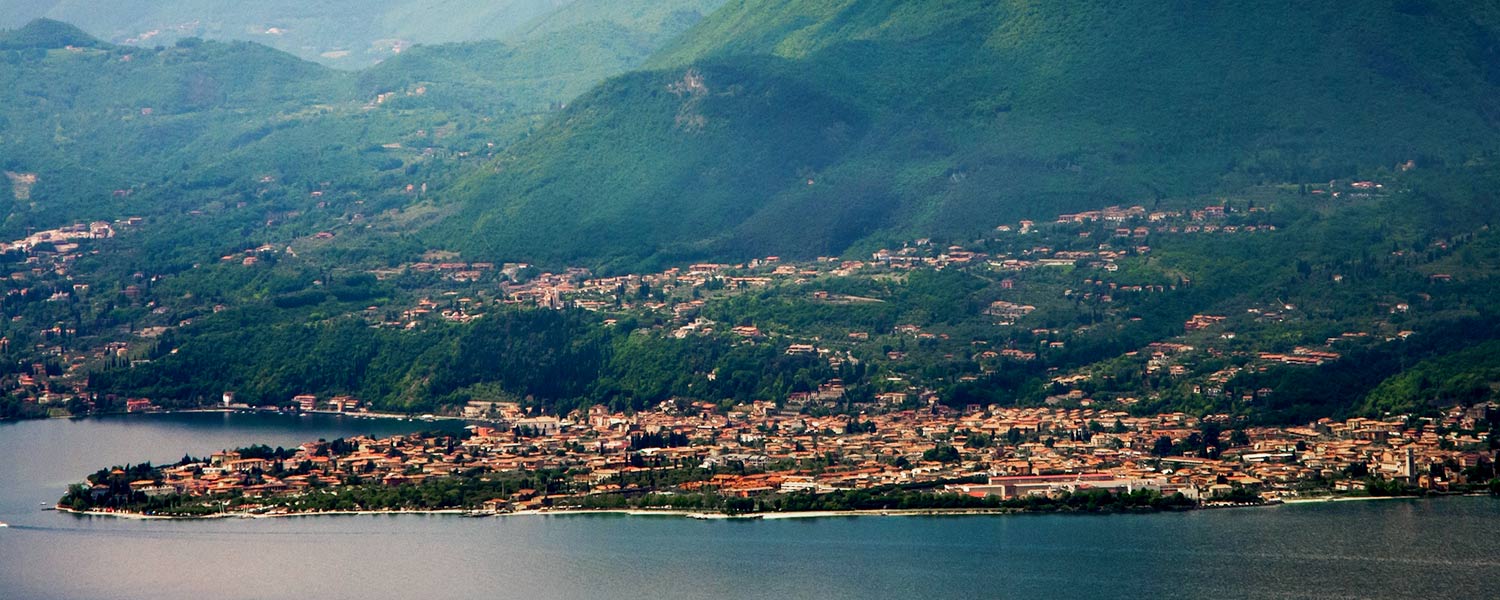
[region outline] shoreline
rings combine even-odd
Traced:
[[[1368,501],[1383,500],[1399,500],[1424,499],[1444,497],[1444,495],[1427,496],[1407,495],[1399,495],[1397,496],[1328,496],[1286,499],[1281,500],[1283,504],[1310,504],[1332,502]]]
[[[1083,513],[1076,511],[1041,511],[1033,512],[1011,508],[852,509],[848,510],[745,513],[734,514],[676,509],[588,509],[576,508],[540,509],[505,512],[489,512],[467,509],[394,510],[369,510],[279,513],[232,512],[190,516],[156,515],[123,511],[93,511],[77,510],[59,505],[50,509],[78,516],[105,517],[138,520],[169,520],[254,519],[331,516],[436,515],[482,518],[529,516],[561,516],[615,515],[637,517],[667,517],[700,520],[777,520],[819,518],[930,516],[999,516],[1033,514],[1096,514],[1100,515],[1123,514],[1147,514],[1223,508],[1253,508],[1275,506],[1276,502],[1267,504],[1229,507],[1201,507],[1179,510],[1154,510]]]
[[[333,516],[430,515],[460,516],[474,518],[533,516],[563,516],[616,515],[638,517],[668,517],[701,520],[777,520],[811,518],[831,518],[877,516],[984,516],[1026,514],[1026,511],[1002,508],[988,509],[914,509],[814,511],[733,514],[673,509],[544,509],[489,513],[465,509],[395,510],[364,510],[258,514],[249,512],[231,512],[193,516],[155,515],[124,511],[100,511],[78,510],[58,505],[50,510],[77,516],[104,517],[134,520],[179,520],[256,519]]]
[[[232,512],[193,516],[155,515],[124,511],[96,511],[78,510],[59,505],[46,509],[77,516],[108,517],[137,520],[172,520],[257,519],[330,516],[431,515],[458,516],[469,518],[484,518],[530,516],[562,516],[615,515],[637,517],[668,517],[701,520],[772,520],[885,516],[988,516],[1064,514],[1149,514],[1233,508],[1266,508],[1287,505],[1306,505],[1335,502],[1394,500],[1431,500],[1452,497],[1487,497],[1487,494],[1443,494],[1427,496],[1335,496],[1285,499],[1261,504],[1213,505],[1176,510],[1154,510],[1083,513],[1076,511],[1042,511],[1034,512],[1010,508],[853,509],[847,510],[746,513],[735,514],[675,509],[631,509],[627,508],[595,509],[571,508],[525,510],[508,512],[488,512],[470,509],[375,510],[264,513]]]
[[[469,423],[483,423],[483,420],[469,419],[461,416],[433,415],[429,418],[419,415],[408,415],[397,413],[371,412],[339,412],[328,410],[285,412],[268,408],[249,407],[239,408],[227,408],[215,406],[156,410],[137,412],[106,412],[77,415],[53,415],[28,418],[16,418],[0,419],[0,423],[19,423],[29,421],[68,420],[78,420],[94,418],[145,415],[202,414],[266,414],[290,416],[319,415],[348,417],[360,419],[384,419],[427,422],[459,421]]]
[[[469,518],[483,518],[529,516],[563,516],[615,515],[637,517],[668,517],[701,520],[772,520],[885,516],[996,516],[1038,514],[1080,514],[1080,511],[1029,511],[1011,508],[991,508],[865,509],[748,513],[734,514],[676,509],[638,509],[626,508],[594,509],[576,508],[538,509],[504,512],[489,512],[472,509],[371,510],[259,513],[243,511],[198,515],[156,515],[125,511],[76,510],[59,504],[44,509],[77,516],[106,517],[135,520],[177,520],[254,519],[333,516],[428,515],[457,516]],[[1259,508],[1341,502],[1395,500],[1430,500],[1451,497],[1488,497],[1487,493],[1416,496],[1331,496],[1285,499],[1260,504],[1206,505],[1176,510],[1115,511],[1083,514],[1111,515],[1116,514],[1148,514],[1234,508]]]
[[[266,414],[292,416],[317,415],[347,417],[363,419],[387,419],[407,421],[435,422],[446,421],[470,421],[462,417],[438,415],[409,415],[405,414],[367,411],[353,412],[343,412],[328,410],[318,410],[291,412],[259,407],[237,408],[211,407],[162,410],[139,413],[112,413],[116,414],[209,414],[217,413],[226,414]]]

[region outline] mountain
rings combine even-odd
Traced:
[[[171,45],[182,38],[193,37],[225,41],[252,41],[279,49],[304,59],[343,69],[361,69],[400,55],[414,46],[490,40],[518,43],[592,23],[612,23],[645,36],[675,35],[725,1],[705,0],[650,2],[643,0],[491,0],[458,2],[451,0],[343,0],[318,2],[195,0],[130,0],[104,3],[74,0],[0,0],[0,27],[19,27],[38,16],[79,25],[83,30],[114,43],[144,46]]]
[[[42,20],[0,36],[6,68],[1,70],[0,153],[5,170],[38,176],[26,194],[5,198],[6,227],[51,226],[60,218],[118,218],[128,195],[160,186],[193,188],[203,176],[225,177],[205,167],[229,156],[262,165],[278,159],[271,133],[291,130],[322,117],[304,108],[352,100],[346,76],[259,45],[186,41],[170,49],[152,50],[110,45],[91,38],[64,24]],[[314,163],[293,161],[311,167]]]
[[[571,99],[606,78],[640,67],[654,52],[696,23],[724,0],[577,0],[524,26],[504,41],[496,40],[416,46],[361,74],[362,86],[370,90],[393,89],[436,77],[465,83],[470,94],[487,98],[499,94],[517,97],[523,106],[544,108]]]
[[[275,0],[240,2],[221,0],[126,0],[102,3],[85,0],[0,0],[0,27],[17,27],[38,16],[68,22],[110,42],[145,46],[170,45],[185,37],[257,42],[312,60],[343,68],[363,68],[394,55],[416,43],[444,43],[501,38],[567,4],[570,0],[493,0],[458,2],[451,0],[341,0],[314,2]]]
[[[968,1],[864,1],[741,0],[730,2],[653,57],[645,69],[602,83],[451,195],[457,215],[431,236],[465,251],[499,257],[628,265],[762,254],[821,255],[908,234],[975,235],[1001,222],[1126,201],[1142,202],[1266,182],[1324,180],[1412,160],[1430,164],[1459,161],[1500,144],[1500,8],[1414,0],[1272,3],[1232,0],[1125,5],[1099,1],[1064,5]]]
[[[649,0],[571,0],[559,8],[521,27],[514,35],[518,40],[566,31],[581,25],[604,22],[616,24],[649,37],[669,41],[725,4],[727,0],[683,0],[671,1]]]
[[[553,415],[593,403],[630,411],[689,401],[798,403],[844,387],[834,405],[803,405],[810,413],[862,411],[890,392],[897,406],[1053,405],[1303,423],[1323,416],[1428,410],[1495,397],[1497,369],[1482,358],[1500,338],[1497,139],[1497,9],[1416,2],[1272,5],[1235,1],[1126,7],[1100,2],[1043,7],[950,0],[836,2],[752,1],[710,1],[578,0],[495,41],[415,45],[371,68],[345,72],[256,43],[185,38],[161,49],[102,42],[67,24],[42,19],[0,36],[0,254],[0,418],[114,411],[143,396],[169,407],[199,406],[229,388],[254,404],[283,405],[295,394],[352,394],[381,409],[454,413],[470,400],[515,401]]]
[[[524,41],[419,45],[380,65],[354,73],[329,68],[259,44],[184,38],[168,48],[147,48],[103,42],[66,23],[43,19],[0,35],[0,168],[23,183],[0,195],[0,234],[13,236],[83,220],[110,220],[129,215],[162,219],[149,237],[185,264],[203,259],[202,253],[297,235],[420,201],[422,191],[509,145],[574,96],[607,77],[638,67],[661,45],[693,23],[704,0],[655,3],[660,19],[600,10],[553,27],[537,21]]]
[[[12,31],[0,31],[0,49],[15,50],[32,48],[47,49],[61,49],[69,46],[82,47],[95,47],[102,43],[75,26],[58,21],[47,19],[37,19],[26,26]]]

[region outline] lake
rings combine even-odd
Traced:
[[[12,525],[0,531],[0,599],[66,598],[234,599],[247,598],[981,598],[1398,598],[1431,597],[1500,598],[1500,501],[1488,498],[1341,502],[1165,514],[1096,516],[868,517],[732,521],[604,515],[471,518],[448,516],[391,515],[197,521],[147,521],[78,516],[41,510],[89,472],[121,462],[166,461],[254,443],[289,446],[313,439],[434,429],[436,424],[347,418],[208,413],[0,423],[0,520]]]

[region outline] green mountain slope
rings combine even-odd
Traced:
[[[92,47],[100,45],[100,41],[72,25],[51,19],[38,19],[24,27],[11,31],[0,31],[0,49],[15,50],[32,48],[47,49],[58,49],[70,46],[83,47]]]
[[[185,262],[217,257],[212,253],[302,235],[420,201],[422,193],[513,142],[572,97],[599,81],[637,66],[688,22],[613,21],[601,13],[602,20],[584,20],[510,44],[483,42],[413,47],[397,58],[357,73],[333,70],[258,44],[185,39],[170,48],[152,49],[104,43],[67,24],[43,19],[0,35],[0,168],[14,175],[21,187],[0,179],[0,236],[19,237],[26,231],[90,220],[138,216],[159,219],[150,237]],[[692,8],[702,0],[658,5]]]
[[[54,42],[58,31],[70,37],[77,31],[55,22],[40,21],[0,38],[18,42],[3,54],[7,68],[0,70],[0,94],[5,98],[0,116],[0,158],[6,170],[39,175],[27,198],[5,193],[8,228],[57,225],[52,220],[70,218],[115,218],[127,211],[125,193],[158,186],[193,187],[197,179],[233,176],[201,169],[202,164],[245,149],[245,157],[261,163],[277,158],[264,142],[277,130],[294,129],[316,115],[298,115],[304,107],[352,100],[344,76],[265,47],[247,44],[189,43],[158,51],[72,41],[66,49]]]
[[[515,35],[521,39],[565,31],[581,25],[604,22],[616,24],[646,36],[662,38],[663,42],[675,37],[727,2],[727,0],[572,0],[565,5],[521,27]]]
[[[1036,6],[1012,2],[739,0],[726,5],[652,59],[648,69],[599,86],[496,164],[496,172],[472,178],[455,197],[464,210],[433,239],[454,240],[465,250],[503,257],[624,264],[709,256],[834,253],[885,233],[977,234],[999,222],[1112,203],[1228,189],[1262,181],[1317,180],[1414,159],[1425,163],[1458,160],[1500,144],[1500,7],[1403,0],[1272,4],[1242,1],[1160,3],[1144,6],[1091,2]]]
[[[371,91],[383,91],[439,79],[460,84],[471,109],[483,111],[483,99],[506,95],[522,107],[544,109],[575,97],[606,78],[640,67],[655,51],[696,23],[724,0],[609,0],[577,0],[522,27],[506,40],[416,46],[360,74],[362,88]]]

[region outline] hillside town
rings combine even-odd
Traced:
[[[1192,280],[1150,266],[1151,238],[1159,236],[1247,235],[1277,230],[1274,211],[1248,201],[1169,211],[1117,206],[1061,216],[1048,224],[1025,220],[995,227],[993,237],[962,245],[944,245],[925,239],[873,252],[867,261],[827,257],[798,262],[770,256],[735,264],[702,263],[645,274],[597,276],[584,267],[547,272],[525,263],[467,262],[451,252],[430,251],[418,262],[369,272],[374,277],[417,292],[354,313],[375,327],[411,330],[447,324],[468,324],[497,311],[547,309],[597,312],[607,326],[622,320],[648,324],[655,335],[677,338],[720,335],[744,344],[771,344],[790,356],[809,356],[825,362],[832,374],[783,396],[762,398],[794,409],[863,402],[886,408],[918,408],[945,385],[972,383],[1015,366],[1046,372],[1052,386],[1045,398],[1048,407],[1130,409],[1169,386],[1181,384],[1193,395],[1231,399],[1251,405],[1271,395],[1270,388],[1231,385],[1242,375],[1264,372],[1269,366],[1314,367],[1338,361],[1345,351],[1407,339],[1416,332],[1381,320],[1350,319],[1347,330],[1322,342],[1257,344],[1256,333],[1302,318],[1297,307],[1273,298],[1235,313],[1194,313],[1176,328],[1180,333],[1124,350],[1112,359],[1059,369],[1076,346],[1109,337],[1102,325],[1132,326],[1141,320],[1137,306],[1192,287]],[[78,330],[61,323],[41,332],[43,357],[13,375],[0,377],[0,387],[42,410],[62,414],[182,408],[185,400],[89,389],[88,375],[102,365],[149,364],[159,337],[229,308],[223,302],[185,307],[151,295],[160,278],[140,273],[140,283],[120,288],[120,302],[149,308],[148,318],[123,338],[80,343]],[[855,309],[892,303],[892,298],[841,292],[849,281],[865,287],[902,282],[915,272],[958,271],[992,283],[983,304],[964,317],[970,328],[898,321],[891,328],[793,328],[723,309],[728,299],[774,293],[805,305]],[[274,259],[279,249],[264,246],[225,256],[218,269],[256,269],[258,259]],[[33,235],[17,244],[70,236],[112,237],[109,223]],[[1127,368],[1143,375],[1155,389],[1107,389],[1112,374]],[[863,363],[881,372],[878,382],[840,381],[838,369]],[[937,381],[926,374],[933,362],[951,364],[964,372]],[[1412,305],[1399,302],[1377,307],[1376,315],[1404,314]],[[1058,327],[1059,320],[1074,319],[1080,310],[1089,311],[1091,323]],[[1379,184],[1353,181],[1332,194],[1374,189]],[[74,284],[72,292],[58,291],[66,299],[89,292],[87,284]],[[285,409],[304,408],[291,396],[274,399]],[[433,407],[433,413],[457,415],[457,407]]]
[[[923,341],[939,336],[911,323],[886,332],[851,331],[838,349],[801,332],[763,330],[752,323],[741,326],[716,322],[702,314],[711,303],[746,293],[854,279],[877,280],[921,270],[961,269],[1000,279],[999,287],[1036,303],[1039,296],[1128,306],[1130,295],[1169,293],[1190,282],[1161,279],[1159,283],[1121,283],[1104,278],[1118,270],[1118,261],[1149,255],[1148,235],[1219,235],[1276,230],[1262,221],[1268,209],[1252,207],[1240,211],[1215,205],[1184,211],[1148,211],[1140,206],[1108,208],[1063,216],[1051,224],[1027,221],[995,227],[995,238],[968,245],[940,245],[929,239],[913,240],[899,248],[877,250],[865,261],[826,256],[800,262],[770,256],[739,263],[699,263],[652,273],[599,276],[581,266],[546,272],[528,263],[465,262],[452,252],[430,251],[420,261],[369,271],[378,280],[394,280],[419,292],[406,306],[372,305],[357,314],[377,326],[410,330],[438,323],[468,324],[492,311],[512,309],[580,309],[604,314],[608,324],[627,314],[664,320],[663,334],[679,337],[725,334],[756,342],[774,337],[793,353],[847,355],[850,344],[889,335]],[[115,304],[143,308],[141,321],[105,334],[56,321],[24,337],[35,342],[37,357],[22,372],[0,377],[0,388],[41,409],[78,413],[147,410],[161,401],[89,390],[87,374],[103,365],[149,363],[145,356],[163,334],[190,326],[200,318],[232,308],[223,302],[201,303],[192,297],[160,298],[153,289],[172,286],[170,277],[136,272],[131,283],[105,290],[76,279],[68,268],[89,248],[81,246],[142,225],[142,218],[97,222],[38,232],[6,244],[6,251],[26,254],[24,262],[11,269],[6,315],[19,322],[36,294],[46,291],[48,300],[73,311],[108,298]],[[222,256],[216,269],[260,269],[297,254],[292,246],[262,245]],[[1034,360],[1041,350],[1063,348],[1066,332],[1031,329],[1042,347],[980,350],[982,360]],[[1048,279],[1075,266],[1101,275],[1082,279],[1080,287],[1022,289],[1031,270]],[[1037,309],[1031,303],[996,300],[982,312],[998,326],[1015,326]],[[884,300],[814,290],[810,301],[841,307]],[[333,236],[321,231],[310,238],[319,242]],[[1090,240],[1096,229],[1103,241]]]

